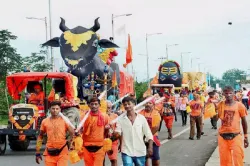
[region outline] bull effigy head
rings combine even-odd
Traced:
[[[96,32],[100,29],[100,25],[98,21],[99,17],[95,19],[94,26],[88,29],[84,27],[78,26],[72,29],[69,29],[65,24],[65,20],[61,17],[61,22],[59,27],[62,32],[63,32],[60,37],[56,37],[50,40],[43,44],[41,45],[43,46],[60,47],[60,49],[61,55],[64,60],[66,65],[71,68],[75,68],[84,66],[85,65],[90,61],[93,59],[97,52],[98,47],[105,48],[113,48],[118,47],[117,45],[108,40],[104,39],[100,40]]]

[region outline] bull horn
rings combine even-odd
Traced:
[[[93,27],[91,28],[90,29],[94,32],[98,31],[100,29],[100,25],[98,21],[99,17],[97,18],[96,18],[94,23],[95,23]]]
[[[59,27],[62,32],[64,32],[70,29],[65,25],[65,21],[62,17],[61,19],[61,22],[59,26]]]

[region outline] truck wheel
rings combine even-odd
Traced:
[[[0,156],[5,154],[7,141],[6,140],[6,135],[0,135]]]
[[[29,145],[30,141],[30,140],[26,138],[24,141],[20,141],[18,138],[18,137],[13,136],[9,136],[9,140],[8,138],[9,142],[10,148],[11,149],[14,151],[26,151]]]

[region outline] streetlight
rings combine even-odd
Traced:
[[[150,86],[149,73],[149,60],[148,47],[148,36],[159,35],[163,33],[153,33],[151,34],[146,34],[146,48],[147,62],[147,74],[148,86]]]
[[[41,18],[30,17],[26,17],[26,19],[30,19],[44,21],[45,23],[45,29],[46,41],[48,41],[48,36],[47,32],[48,34],[47,29],[47,17]],[[48,53],[48,47],[47,45],[47,50],[46,57],[47,63],[49,58]]]
[[[200,65],[205,63],[198,63],[198,70],[200,73]]]
[[[130,16],[133,14],[128,14],[116,15],[112,14],[112,40],[114,43],[114,19],[118,17],[126,16]]]
[[[168,52],[168,47],[173,46],[178,46],[180,44],[176,44],[168,45],[166,43],[166,59],[168,60],[169,59]]]
[[[182,74],[183,72],[183,56],[182,55],[185,54],[190,54],[192,52],[181,52],[181,68]]]
[[[50,39],[52,39],[52,18],[51,14],[52,16],[51,11],[51,0],[48,0],[49,12],[49,18],[50,32]],[[54,60],[53,51],[53,47],[50,47],[51,55],[51,61],[52,67],[52,71],[54,71]]]
[[[195,58],[191,58],[191,69],[192,71],[192,67],[193,59],[198,60],[201,58],[193,57]]]

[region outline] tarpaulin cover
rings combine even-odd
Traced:
[[[73,76],[69,73],[59,72],[26,72],[24,73],[16,73],[6,77],[6,80],[8,91],[11,97],[16,100],[19,100],[19,93],[23,91],[27,85],[29,81],[40,81],[42,80],[47,76],[46,78],[50,78],[50,79],[54,78],[63,79],[65,80],[65,84],[66,96],[69,101],[72,101],[74,98]]]
[[[124,96],[128,93],[132,93],[133,95],[134,91],[134,80],[132,76],[127,73],[123,71],[120,71],[120,87],[119,91],[120,89],[119,94],[120,96]]]

